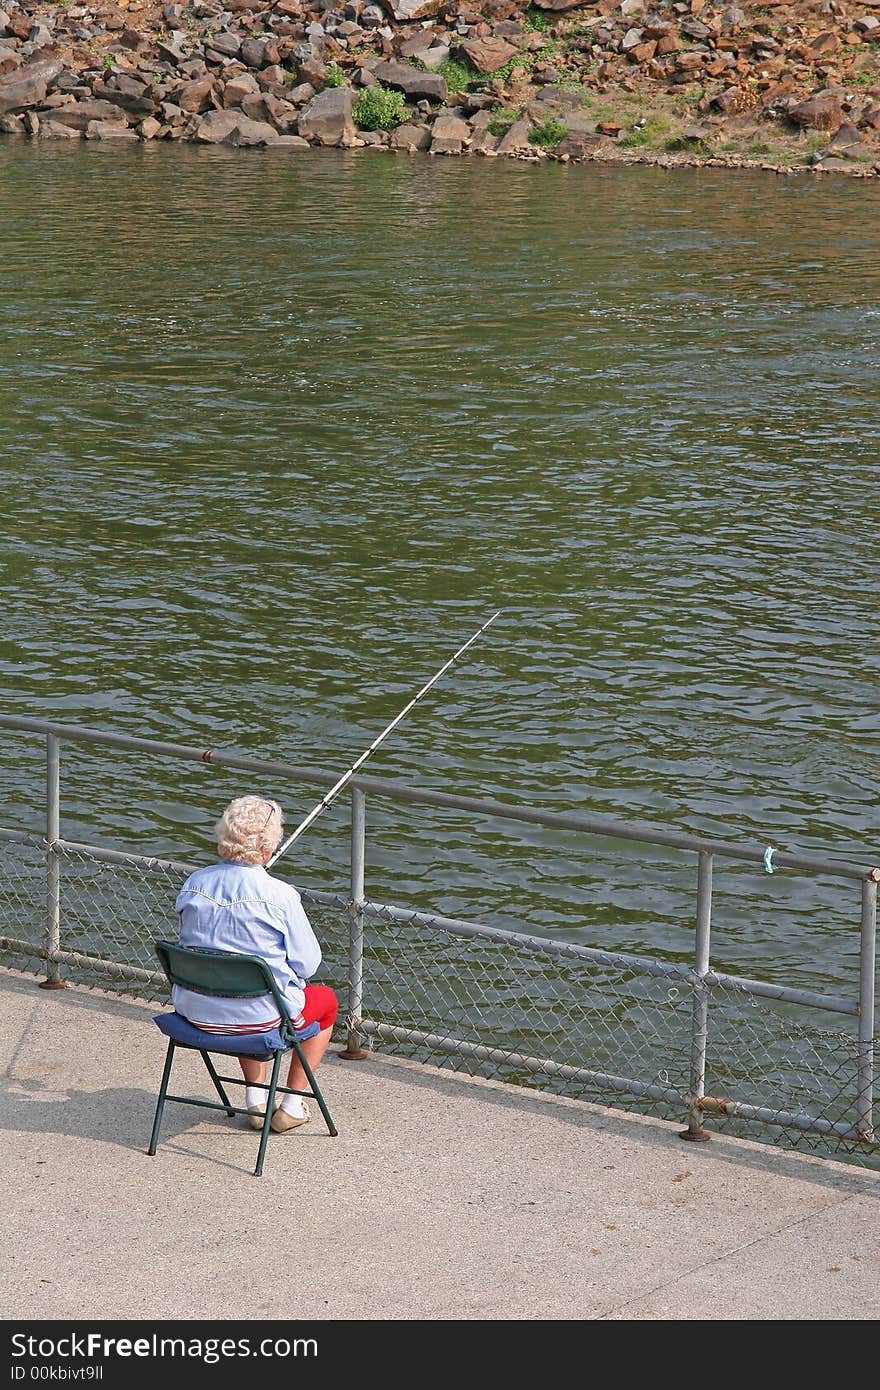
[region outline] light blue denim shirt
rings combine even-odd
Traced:
[[[305,981],[314,974],[322,959],[321,951],[296,889],[271,875],[261,866],[223,861],[193,873],[184,884],[175,903],[180,919],[180,944],[185,947],[233,951],[260,956],[267,962],[294,1021],[303,1008]],[[264,1024],[278,1017],[278,1009],[270,993],[253,999],[232,999],[203,995],[175,985],[171,994],[175,1009],[196,1024]]]

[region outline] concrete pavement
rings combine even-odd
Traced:
[[[40,991],[34,978],[0,969],[0,1114],[5,1176],[0,1203],[0,1293],[6,1319],[169,1319],[254,1317],[312,1319],[873,1319],[880,1309],[880,1174],[727,1138],[692,1146],[677,1138],[679,1126],[392,1059],[345,1064],[332,1049],[320,1075],[341,1136],[329,1139],[318,1116],[302,1129],[270,1139],[263,1178],[252,1177],[258,1137],[241,1119],[169,1104],[157,1156],[145,1155],[165,1048],[148,1005],[83,990]],[[175,1064],[176,1088],[210,1096],[210,1085],[197,1055],[183,1053]]]

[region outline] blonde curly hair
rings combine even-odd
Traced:
[[[253,865],[261,864],[267,851],[271,856],[281,841],[283,830],[283,815],[279,803],[252,794],[231,800],[215,827],[219,854],[222,860]]]

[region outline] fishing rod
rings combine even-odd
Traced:
[[[357,760],[351,766],[268,860],[266,867],[270,868],[332,802],[387,737],[422,698],[450,668],[478,639],[504,610],[498,610],[440,669],[409,702]]]

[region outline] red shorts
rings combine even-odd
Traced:
[[[333,990],[328,987],[319,985],[305,985],[305,999],[302,1012],[294,1021],[295,1028],[301,1029],[311,1023],[318,1022],[322,1032],[332,1027],[336,1020],[338,1012],[338,1000]]]

